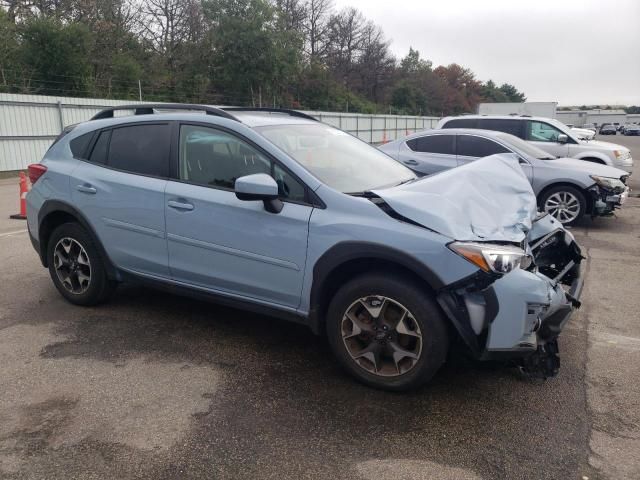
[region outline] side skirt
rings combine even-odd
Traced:
[[[234,297],[220,293],[214,292],[203,287],[191,286],[169,280],[161,279],[120,269],[119,272],[123,282],[148,287],[186,297],[193,298],[234,308],[301,324],[310,327],[308,317],[293,310],[288,310],[258,303],[238,297]]]

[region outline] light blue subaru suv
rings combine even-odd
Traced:
[[[500,155],[423,179],[370,145],[300,112],[286,110],[229,108],[176,104],[118,106],[102,111],[89,121],[66,129],[39,162],[28,167],[33,187],[27,196],[28,226],[32,242],[61,296],[78,305],[94,305],[106,300],[120,282],[143,282],[180,293],[190,294],[306,324],[316,333],[325,335],[342,366],[356,378],[373,387],[403,391],[426,383],[441,367],[453,342],[462,344],[479,360],[504,359],[534,376],[555,376],[559,367],[557,337],[578,304],[582,285],[580,247],[556,219],[536,212],[536,198],[516,159]]]

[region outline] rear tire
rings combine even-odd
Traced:
[[[399,275],[384,275],[380,273],[370,273],[356,277],[341,287],[332,299],[327,312],[326,324],[328,339],[332,349],[344,369],[362,383],[375,388],[394,391],[402,391],[417,388],[430,380],[445,361],[449,345],[449,339],[444,317],[436,303],[425,290]]]
[[[587,205],[584,195],[581,191],[574,187],[562,185],[558,185],[547,190],[540,196],[539,201],[540,208],[558,220],[565,226],[571,226],[578,222],[585,214]]]
[[[57,227],[50,236],[47,247],[47,261],[50,274],[54,284],[62,296],[70,302],[77,305],[88,306],[96,305],[105,301],[109,298],[117,286],[116,282],[108,278],[104,260],[90,235],[83,227],[76,223],[66,223]]]

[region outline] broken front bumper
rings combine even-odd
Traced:
[[[582,255],[572,235],[549,217],[540,222],[544,233],[529,245],[534,262],[527,270],[517,269],[497,279],[482,273],[451,286],[440,292],[438,300],[444,311],[455,325],[460,335],[478,359],[484,360],[499,359],[517,359],[520,366],[534,375],[546,377],[555,375],[559,367],[557,339],[575,309],[580,306],[579,298],[582,292],[583,278],[581,267]]]
[[[625,202],[629,195],[630,187],[625,187],[623,191],[614,191],[605,189],[597,186],[593,186],[587,191],[590,193],[592,200],[592,205],[591,216],[608,216],[613,215],[615,209],[620,208]]]

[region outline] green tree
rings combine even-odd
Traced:
[[[524,93],[518,91],[515,86],[505,83],[500,86],[499,90],[506,96],[508,102],[522,102],[526,101],[526,97],[525,97]]]
[[[206,5],[205,16],[213,25],[213,83],[224,92],[224,101],[235,103],[272,104],[274,97],[280,98],[291,83],[295,81],[299,66],[301,62],[302,38],[296,31],[280,29],[276,10],[264,0],[209,0]]]
[[[65,24],[55,17],[43,17],[31,19],[21,27],[20,32],[21,45],[20,54],[26,68],[30,72],[29,76],[39,93],[48,94],[62,94],[75,95],[85,93],[90,74],[89,56],[91,49],[92,38],[88,29],[85,25],[78,23]]]
[[[19,47],[17,40],[16,26],[5,11],[0,9],[0,87],[4,91],[10,91],[17,80],[20,68],[18,51]]]

